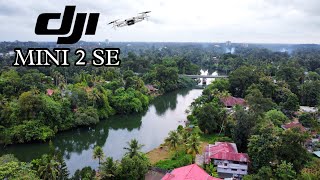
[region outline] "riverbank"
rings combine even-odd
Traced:
[[[151,164],[154,165],[158,162],[162,160],[166,160],[171,159],[171,158],[176,151],[171,149],[164,143],[157,147],[146,153],[146,154],[149,159]],[[211,135],[204,134],[200,134],[200,153],[202,153],[207,145],[209,144],[213,144],[217,141],[223,140],[225,141],[229,141],[231,140],[227,138],[222,135],[217,134]]]
[[[126,151],[122,148],[127,146],[127,142],[134,138],[138,140],[140,144],[144,144],[142,152],[148,152],[160,146],[171,130],[175,130],[179,125],[183,125],[187,115],[185,111],[193,101],[193,100],[201,95],[202,89],[183,89],[167,93],[155,98],[151,101],[147,111],[138,114],[122,115],[117,115],[110,117],[106,120],[100,121],[96,126],[88,127],[75,128],[67,131],[59,132],[52,140],[53,145],[60,151],[64,158],[71,175],[77,170],[87,166],[94,168],[98,168],[98,162],[92,158],[93,151],[93,147],[97,145],[101,146],[106,156],[111,157],[115,160],[121,160]],[[50,152],[49,143],[38,143],[16,144],[5,147],[0,147],[0,155],[7,154],[13,154],[21,161],[28,162]]]

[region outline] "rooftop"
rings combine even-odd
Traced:
[[[185,166],[178,168],[174,169],[171,173],[167,173],[161,180],[222,180],[218,178],[215,178],[211,176],[196,164],[192,164],[192,165]]]
[[[238,98],[231,96],[227,97],[220,98],[220,101],[227,107],[231,107],[237,105],[245,106],[246,105],[245,100],[241,98]]]
[[[306,130],[306,129],[301,123],[297,121],[293,121],[293,122],[288,123],[281,126],[283,129],[289,129],[296,128],[300,129],[301,132],[305,132]]]
[[[210,144],[206,147],[205,154],[205,163],[210,163],[211,159],[217,159],[234,161],[241,162],[249,162],[249,156],[245,153],[238,153],[235,143],[223,142],[216,142],[214,145]]]

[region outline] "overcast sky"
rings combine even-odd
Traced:
[[[92,41],[101,41],[108,39],[111,41],[135,41],[200,42],[224,42],[228,40],[233,42],[264,43],[320,43],[320,0],[89,0],[0,0],[0,41],[11,41],[15,40],[24,41],[56,41],[57,37],[53,36],[43,36],[35,35],[34,31],[36,20],[39,14],[44,13],[63,12],[65,5],[76,5],[76,12],[100,13],[100,17],[97,30],[95,36],[83,36],[81,40]],[[115,30],[107,23],[116,19],[125,19],[134,16],[141,11],[151,11],[149,21],[143,21],[132,26],[119,28]],[[61,20],[52,20],[49,24],[50,28],[59,27]]]

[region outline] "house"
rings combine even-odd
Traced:
[[[238,153],[237,147],[235,143],[223,142],[216,142],[214,145],[210,144],[206,147],[204,154],[204,160],[205,164],[213,163],[217,167],[217,171],[220,177],[228,178],[246,175],[248,172],[248,165],[250,161],[248,155],[245,153]]]
[[[167,174],[160,180],[220,180],[222,179],[212,177],[205,171],[196,164],[191,164],[193,165],[184,166],[173,170],[169,173],[165,173]]]
[[[230,108],[231,108],[237,105],[246,106],[246,104],[245,100],[241,98],[237,98],[232,96],[230,96],[226,97],[220,98],[220,102],[224,104],[225,107]]]
[[[294,120],[296,121],[293,121],[289,123],[285,124],[281,126],[284,130],[290,129],[297,128],[302,132],[306,132],[307,130],[298,120]]]
[[[300,109],[298,109],[302,112],[307,113],[314,113],[318,112],[318,109],[315,107],[304,106],[300,106]]]

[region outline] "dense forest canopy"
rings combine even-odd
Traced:
[[[89,51],[96,47],[120,47],[122,64],[118,68],[85,66],[81,67],[73,66],[67,67],[12,67],[13,57],[5,53],[18,46],[25,50],[29,47],[41,47],[50,48],[61,47],[51,43],[21,42],[1,42],[0,47],[0,80],[0,144],[24,143],[35,141],[46,141],[54,137],[57,132],[80,126],[91,126],[116,114],[131,114],[145,111],[153,97],[160,94],[195,85],[195,81],[180,75],[187,74],[199,74],[201,69],[228,75],[228,79],[216,80],[205,88],[202,95],[193,102],[188,120],[197,127],[199,132],[210,135],[223,134],[227,140],[231,140],[237,144],[239,151],[248,153],[252,161],[250,169],[251,175],[244,177],[248,179],[284,179],[307,178],[316,179],[319,168],[315,159],[310,156],[302,145],[311,135],[294,130],[282,130],[280,126],[294,119],[299,119],[303,126],[318,134],[320,129],[319,120],[311,113],[296,114],[300,106],[320,107],[320,45],[310,45],[231,44],[215,43],[130,43],[80,42],[71,46],[71,50],[81,47]],[[28,174],[32,177],[42,176],[38,170],[47,167],[49,171],[39,171],[49,173],[50,167],[60,167],[61,176],[67,176],[61,158],[58,154],[53,153],[34,160],[31,164],[20,162],[9,155],[0,158],[0,167],[8,174],[15,170],[19,174]],[[189,134],[180,129],[179,132],[172,132],[166,140],[175,149],[181,141],[186,144],[187,152],[176,152],[175,157],[180,161],[177,165],[174,160],[163,161],[157,164],[168,169],[193,161],[193,155],[199,153],[198,144],[198,134]],[[118,162],[108,159],[102,164],[103,176],[113,175],[119,179],[142,175],[132,164],[138,164],[145,172],[149,165],[144,156],[130,155]],[[228,114],[219,99],[228,96],[244,98],[250,108],[235,107],[233,115]],[[94,171],[89,166],[77,172],[76,177],[82,177],[86,174],[93,175]],[[74,62],[76,55],[70,55],[69,59]],[[132,174],[124,175],[127,168]],[[155,94],[148,87],[158,90]],[[101,153],[97,156],[100,162]]]

